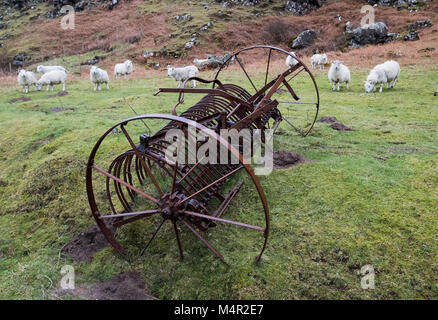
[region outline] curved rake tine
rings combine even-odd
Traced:
[[[142,255],[144,254],[146,250],[154,239],[157,234],[166,220],[164,218],[156,230],[151,238],[147,244],[143,249],[140,255],[140,256],[144,256]]]
[[[122,180],[105,171],[94,165],[93,164],[92,168],[102,174],[113,180],[125,186],[139,194],[156,203],[159,201],[150,195],[136,188]]]
[[[240,166],[220,178],[203,188],[194,193],[188,197],[180,201],[178,204],[179,205],[191,199],[202,192],[210,188],[215,185],[219,182],[227,178],[239,170],[243,168],[243,166]]]
[[[184,258],[182,247],[179,235],[179,233],[176,223],[176,221],[173,221],[173,224],[177,241],[180,255],[180,260],[182,261]]]
[[[189,215],[207,219],[217,221],[234,225],[248,228],[260,231],[265,231],[265,228],[248,224],[240,222],[233,221],[228,219],[225,219],[207,215],[201,214],[196,212],[188,211],[184,211],[184,213]]]
[[[189,223],[184,220],[182,220],[182,221],[190,231],[206,245],[221,261],[225,263],[225,261],[223,257],[212,245],[195,230]]]
[[[138,158],[139,158],[142,165],[151,179],[157,190],[161,196],[164,195],[164,194],[157,182],[150,169],[146,164],[146,163],[144,159],[134,143],[126,130],[124,125],[122,124],[120,127],[131,147],[134,151]]]

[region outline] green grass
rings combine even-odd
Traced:
[[[438,219],[436,213],[438,197],[438,102],[432,93],[436,85],[436,68],[405,67],[396,89],[379,94],[364,95],[362,83],[366,70],[353,70],[353,82],[350,91],[332,92],[325,73],[315,72],[321,95],[321,116],[333,116],[354,130],[350,132],[333,131],[327,124],[317,123],[310,136],[301,139],[283,123],[280,129],[284,134],[275,137],[275,149],[293,150],[314,161],[260,176],[270,206],[271,232],[265,257],[260,265],[253,263],[262,243],[262,236],[255,231],[220,224],[205,236],[225,255],[228,265],[221,263],[207,248],[188,232],[182,231],[185,260],[180,263],[172,229],[168,226],[161,232],[144,257],[128,262],[119,258],[110,247],[97,253],[92,261],[75,265],[78,282],[90,283],[107,279],[123,271],[136,270],[146,279],[153,295],[163,299],[234,299],[238,298],[273,299],[429,299],[438,297]],[[0,253],[0,298],[21,299],[49,298],[61,277],[61,266],[73,263],[58,252],[70,238],[93,223],[85,191],[84,171],[91,148],[104,131],[119,121],[133,115],[126,101],[140,113],[169,113],[177,98],[172,94],[152,95],[158,87],[175,86],[174,82],[163,77],[112,82],[111,90],[94,93],[86,80],[68,83],[68,96],[49,98],[46,92],[30,92],[31,101],[10,104],[9,100],[22,96],[17,87],[0,87]],[[233,179],[247,181],[224,217],[247,222],[259,222],[260,206],[249,180],[242,174]],[[132,250],[151,234],[151,229],[143,230],[141,223],[128,230],[124,240]],[[366,264],[372,264],[376,271],[375,290],[361,290],[359,270]],[[241,84],[245,81],[240,73],[227,73],[227,80]],[[182,110],[200,99],[198,95],[187,95]],[[304,96],[311,93],[310,87],[297,84]],[[74,111],[52,112],[51,107],[74,108]],[[115,134],[111,139],[117,145],[122,137]],[[282,113],[292,115],[296,111],[284,108]]]

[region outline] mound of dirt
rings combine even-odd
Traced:
[[[336,117],[324,116],[326,117],[322,117],[318,122],[325,123],[333,123],[338,122],[337,118]]]
[[[310,162],[313,160],[308,159],[293,151],[289,151],[275,150],[273,156],[274,164],[274,168],[277,169],[282,169],[290,167],[296,165],[300,163]]]
[[[94,300],[155,300],[154,296],[151,296],[145,282],[137,272],[127,272],[125,273],[121,273],[106,281],[89,285],[79,285],[73,290],[67,290],[57,289],[56,295],[59,296],[70,294],[74,297],[83,299]]]
[[[90,261],[95,253],[103,249],[109,245],[109,244],[97,225],[93,225],[86,230],[75,236],[62,248],[61,252],[67,255],[72,258],[75,263],[78,263],[84,261]]]
[[[335,130],[340,131],[351,131],[352,129],[343,124],[339,122],[336,122],[329,126],[329,127]]]
[[[61,97],[69,94],[68,93],[67,91],[61,91],[59,92],[58,93],[53,95],[52,95],[47,96],[51,98],[54,97]]]
[[[13,99],[9,101],[11,104],[16,102],[19,101],[30,101],[31,99],[31,98],[23,96],[22,97],[16,98]]]

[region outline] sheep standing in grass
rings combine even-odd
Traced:
[[[348,67],[344,65],[342,61],[336,60],[337,61],[333,61],[328,73],[328,78],[331,84],[332,83],[333,83],[332,88],[332,90],[335,90],[335,86],[337,85],[337,91],[340,91],[340,87],[341,83],[346,83],[346,87],[348,90],[350,79],[351,81],[350,71]]]
[[[386,83],[388,89],[389,87],[393,88],[397,80],[400,73],[400,65],[395,61],[391,60],[376,66],[372,69],[365,82],[365,91],[368,93],[372,91],[375,92],[376,90],[376,85],[380,83],[380,88],[379,92],[382,92],[384,83]]]
[[[43,76],[37,81],[36,86],[36,90],[40,91],[43,85],[46,85],[47,87],[46,91],[50,91],[49,90],[50,85],[52,87],[52,91],[54,91],[54,85],[57,84],[62,84],[62,91],[65,91],[66,85],[67,74],[65,72],[58,70],[54,70],[43,74]]]
[[[48,66],[38,65],[36,71],[39,73],[45,74],[45,73],[56,70],[59,70],[64,72],[67,73],[65,68],[61,66]]]
[[[382,66],[385,72],[387,79],[387,88],[394,88],[395,84],[397,81],[400,74],[400,68],[399,64],[395,61],[394,60],[390,60],[385,62]]]
[[[296,53],[291,51],[287,57],[285,62],[286,66],[291,67],[292,67],[298,64],[299,63],[297,59],[296,58]]]
[[[383,88],[383,84],[387,82],[387,79],[386,74],[383,69],[381,64],[376,66],[370,71],[370,73],[365,82],[365,92],[367,93],[374,92],[376,91],[376,87],[379,83],[380,84],[380,88],[379,92],[382,92]]]
[[[126,79],[128,74],[132,73],[133,69],[133,65],[131,61],[130,60],[126,60],[125,62],[118,64],[115,65],[114,70],[115,77],[118,78],[123,75],[125,78]]]
[[[33,72],[22,69],[22,70],[19,71],[18,76],[18,82],[20,86],[21,84],[24,93],[28,93],[29,91],[29,86],[34,85],[36,85],[37,81],[37,80]]]
[[[327,64],[327,55],[325,54],[315,54],[311,57],[310,61],[313,69],[315,69],[318,65],[320,66],[320,70],[323,70],[325,67],[326,62]]]
[[[434,92],[434,96],[437,96],[438,94],[438,89]]]
[[[175,68],[168,68],[168,76],[170,76],[175,79],[174,80],[178,81],[178,87],[181,87],[181,82],[184,81],[189,78],[194,77],[200,72],[196,66],[185,66],[187,67]],[[193,87],[196,88],[196,82],[197,81],[193,80]]]
[[[107,87],[108,90],[109,88],[109,77],[107,71],[106,71],[95,66],[92,66],[90,70],[90,79],[91,81],[94,85],[94,91],[99,90],[100,92],[101,88],[101,83],[105,83]]]
[[[199,69],[203,69],[208,65],[209,61],[208,59],[197,59],[197,58],[193,60],[193,62]]]

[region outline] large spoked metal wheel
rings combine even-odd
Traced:
[[[287,77],[285,81],[276,91],[270,99],[279,101],[279,109],[282,115],[283,120],[302,136],[307,136],[312,129],[317,119],[319,108],[319,91],[315,80],[312,74],[305,64],[298,58],[291,55],[285,50],[271,46],[261,45],[244,48],[231,55],[219,69],[216,74],[214,79],[226,83],[236,83],[245,89],[251,96],[263,89],[266,94],[269,89],[265,87],[280,74],[290,68],[293,70]],[[293,63],[290,65],[286,65],[287,56],[291,56]],[[213,88],[217,85],[213,83]]]
[[[258,260],[265,249],[269,233],[269,209],[263,189],[251,166],[245,163],[239,152],[212,130],[201,124],[178,116],[159,114],[147,114],[125,120],[108,129],[96,143],[89,157],[86,174],[86,185],[89,202],[94,219],[108,241],[121,256],[127,257],[126,245],[135,242],[138,253],[142,255],[157,235],[163,229],[174,234],[180,257],[183,258],[183,247],[180,235],[182,229],[198,238],[218,257],[223,261],[223,257],[219,252],[201,233],[209,228],[225,224],[251,229],[264,237]],[[185,131],[185,144],[192,134],[201,134],[207,138],[196,144],[196,152],[211,138],[239,160],[235,165],[215,165],[203,164],[200,159],[191,164],[181,164],[170,161],[165,157],[169,144],[162,138],[171,127]],[[234,214],[234,219],[229,219],[221,217],[240,188],[240,184],[223,193],[225,180],[241,170],[246,172],[252,182],[253,196],[259,198],[261,212],[243,216]],[[144,135],[145,126],[157,132],[153,136]],[[213,208],[209,207],[214,197],[219,205]]]

